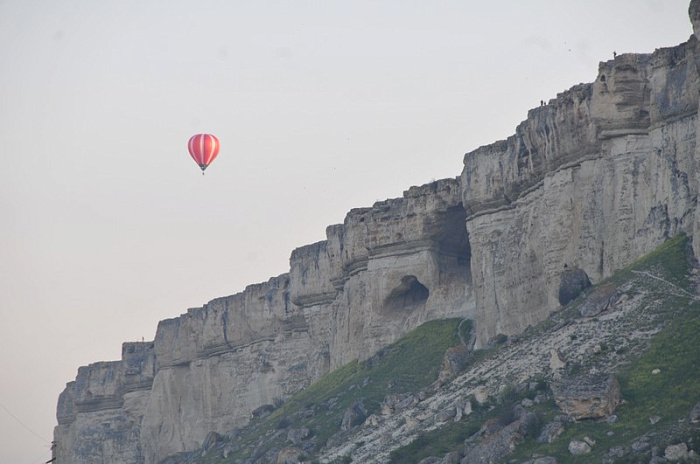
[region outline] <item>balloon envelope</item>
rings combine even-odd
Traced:
[[[188,144],[188,149],[191,156],[201,169],[203,172],[214,160],[218,154],[220,146],[219,140],[214,136],[210,134],[198,134],[191,137]]]

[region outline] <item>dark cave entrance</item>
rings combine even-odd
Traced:
[[[466,224],[466,212],[460,202],[458,205],[450,208],[445,212],[441,222],[439,232],[436,237],[441,255],[453,258],[456,266],[462,268],[468,272],[470,271],[471,249]]]
[[[424,307],[429,296],[429,292],[428,288],[418,281],[416,277],[412,275],[408,275],[401,278],[401,282],[390,294],[385,301],[384,307],[386,311],[399,312],[409,312],[420,307]]]

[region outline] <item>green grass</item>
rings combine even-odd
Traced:
[[[693,405],[700,400],[700,305],[696,303],[689,307],[687,313],[678,317],[652,340],[651,347],[632,365],[620,373],[619,377],[623,398],[628,402],[620,407],[619,414],[621,419],[613,428],[628,435],[634,435],[644,431],[649,423],[649,416],[657,415],[661,417],[660,425],[674,422],[688,414]],[[659,375],[651,373],[656,369],[660,369]]]
[[[314,434],[317,452],[328,439],[340,430],[343,414],[356,400],[362,398],[369,414],[378,413],[383,400],[389,393],[417,393],[437,380],[447,348],[461,344],[457,332],[460,319],[448,319],[428,322],[415,329],[365,362],[354,361],[328,374],[305,390],[295,395],[270,416],[250,425],[236,442],[242,449],[230,454],[226,460],[216,457],[201,462],[208,463],[234,462],[238,459],[249,457],[252,449],[262,440],[266,441],[264,449],[286,446],[286,432],[272,439],[281,422],[291,422],[293,428],[308,427]],[[313,417],[299,419],[300,411],[313,411]]]
[[[513,407],[525,398],[533,398],[537,392],[526,390],[519,391],[511,385],[505,388],[498,398],[495,398],[483,405],[479,405],[474,398],[470,398],[473,409],[471,414],[462,418],[459,422],[450,422],[437,429],[421,434],[412,443],[391,452],[389,464],[415,464],[428,457],[441,457],[450,452],[462,448],[466,439],[478,432],[486,420],[495,419],[506,425],[514,420]],[[551,410],[552,401],[551,404],[538,406],[530,410],[543,419],[546,418],[544,409],[547,405]],[[537,382],[540,389],[547,389],[544,383],[540,384],[540,378],[533,378],[529,381]],[[487,350],[493,355],[497,349]]]
[[[560,463],[600,462],[612,446],[629,446],[642,435],[652,432],[661,445],[677,438],[678,420],[686,417],[693,405],[700,400],[700,304],[691,298],[692,289],[689,277],[688,240],[684,235],[668,241],[658,249],[598,284],[613,283],[630,295],[644,295],[644,318],[635,321],[640,329],[661,328],[644,351],[629,349],[622,340],[610,342],[605,351],[626,355],[628,362],[617,374],[625,403],[616,410],[618,422],[582,421],[568,425],[566,431],[552,444],[539,444],[530,436],[506,460],[525,461],[535,454],[555,456]],[[214,456],[196,459],[204,464],[228,462],[249,458],[254,447],[262,450],[286,446],[286,430],[280,430],[281,422],[291,422],[293,428],[308,427],[315,436],[312,456],[339,430],[343,414],[356,399],[363,398],[369,414],[377,413],[384,398],[391,393],[416,393],[436,380],[446,349],[459,344],[458,331],[459,319],[427,322],[365,362],[354,361],[331,373],[293,397],[269,417],[252,423],[236,441],[241,450],[230,454],[227,460]],[[422,434],[412,443],[391,453],[391,463],[415,463],[428,456],[440,456],[462,447],[466,438],[477,432],[485,421],[506,413],[506,409],[521,397],[479,407],[459,422],[451,422],[434,431]],[[579,317],[577,307],[585,299],[584,294],[552,318],[525,332],[521,337],[540,336],[561,321]],[[572,456],[567,449],[569,440],[590,437],[596,440],[592,453],[581,457]],[[552,400],[530,409],[539,415],[544,423],[561,413]],[[502,347],[475,352],[470,359],[470,366],[498,355]],[[628,455],[625,462],[648,462],[649,456]],[[313,417],[299,419],[301,411],[313,411]],[[594,354],[581,370],[595,365],[596,359]],[[653,426],[648,419],[654,414],[662,419]],[[464,338],[468,338],[470,326],[462,324]],[[698,438],[693,446],[700,446],[700,433]],[[655,375],[651,372],[658,368],[662,373]]]
[[[700,306],[696,303],[690,308],[685,317],[679,317],[654,338],[649,349],[638,359],[618,374],[622,396],[626,402],[615,411],[619,421],[612,424],[594,421],[581,421],[567,428],[566,432],[553,444],[542,445],[530,440],[518,449],[513,457],[525,459],[535,453],[557,457],[559,463],[575,463],[598,462],[612,446],[629,446],[641,436],[650,432],[660,433],[687,417],[690,410],[700,399]],[[567,449],[569,441],[573,439],[581,440],[585,436],[595,439],[596,443],[591,454],[579,457],[572,456]],[[649,417],[659,415],[662,419],[655,425],[650,424]],[[658,368],[662,373],[654,375],[652,371]],[[671,432],[661,433],[666,439]]]
[[[611,282],[620,284],[634,279],[640,276],[634,272],[648,272],[673,284],[688,290],[690,283],[689,276],[690,264],[688,260],[689,246],[687,235],[681,234],[668,240],[655,250],[639,259],[618,272],[598,283],[598,286]],[[659,281],[653,284],[661,284]]]
[[[654,308],[657,318],[653,324],[663,329],[652,338],[650,345],[639,357],[628,359],[629,363],[617,373],[624,402],[616,412],[618,420],[612,424],[594,421],[581,421],[568,427],[555,443],[543,445],[529,439],[508,458],[526,459],[534,453],[556,457],[560,463],[577,463],[600,462],[610,448],[616,446],[628,447],[642,435],[652,433],[662,446],[674,440],[674,432],[680,420],[687,417],[690,410],[700,399],[700,304],[684,292],[692,293],[689,277],[690,268],[687,257],[687,238],[680,236],[666,242],[658,249],[601,283],[613,282],[619,285],[632,283],[632,291],[645,291],[649,295],[645,303]],[[581,440],[585,435],[596,440],[592,453],[579,457],[572,456],[566,447],[571,439]],[[647,462],[650,457],[631,454],[620,462]],[[643,273],[648,273],[672,283],[676,288],[658,280],[645,277]],[[648,418],[657,415],[662,419],[653,426]],[[552,403],[550,415],[558,412]],[[660,374],[651,373],[659,368]]]
[[[407,464],[416,463],[427,457],[434,456],[443,456],[448,453],[459,448],[463,444],[465,439],[479,431],[483,420],[484,414],[479,414],[457,422],[452,422],[437,429],[418,436],[413,442],[408,445],[393,451],[390,456],[390,464]]]

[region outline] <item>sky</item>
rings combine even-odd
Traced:
[[[153,340],[158,322],[288,271],[291,250],[325,239],[325,227],[342,222],[349,209],[400,196],[411,186],[460,175],[464,153],[509,136],[531,108],[578,83],[595,80],[599,63],[626,52],[649,52],[686,41],[692,32],[687,16],[688,0],[604,0],[386,1],[175,0],[171,1],[0,0],[0,357],[0,463],[39,464],[49,459],[58,395],[83,364],[120,358],[122,341]],[[187,140],[195,133],[214,133],[221,141],[221,153],[203,176],[187,152]]]

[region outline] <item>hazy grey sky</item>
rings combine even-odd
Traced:
[[[120,358],[121,342],[153,338],[158,321],[287,271],[291,249],[325,239],[325,226],[342,222],[347,210],[401,195],[407,187],[461,174],[463,153],[509,136],[531,108],[578,83],[594,81],[599,61],[612,59],[612,52],[647,52],[686,41],[692,31],[687,16],[688,0],[385,1],[381,0],[323,1],[176,1],[0,0],[0,244],[0,463],[37,464],[48,460],[58,395],[83,364]],[[187,152],[188,137],[201,131],[218,135],[222,150],[204,177]]]

